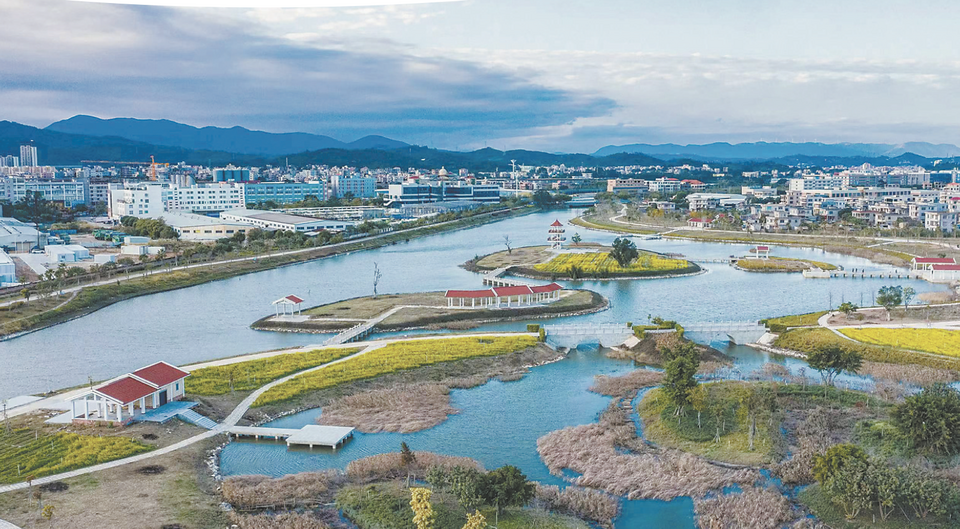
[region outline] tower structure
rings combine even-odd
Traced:
[[[563,224],[557,219],[550,227],[547,241],[551,243],[551,249],[556,250],[561,250],[563,242],[565,240]]]

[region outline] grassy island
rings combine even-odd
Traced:
[[[694,274],[702,271],[699,266],[689,261],[645,250],[637,250],[638,255],[625,266],[621,266],[611,255],[612,248],[595,244],[583,243],[578,246],[572,246],[561,251],[552,251],[547,247],[543,246],[519,248],[487,255],[467,263],[466,267],[480,272],[509,267],[511,273],[526,277],[547,280],[570,280],[665,277]]]
[[[601,295],[588,290],[566,290],[561,293],[561,299],[547,304],[520,307],[482,308],[468,309],[447,307],[448,303],[443,292],[392,294],[356,298],[311,308],[303,311],[304,318],[292,319],[269,316],[255,322],[252,327],[256,329],[293,332],[324,333],[344,330],[393,310],[399,309],[375,326],[378,331],[396,331],[420,328],[443,328],[464,329],[471,328],[480,323],[518,320],[545,317],[560,317],[601,311],[607,307],[608,301]]]
[[[836,270],[838,267],[829,263],[810,260],[777,257],[762,258],[743,258],[738,260],[735,266],[741,270],[755,272],[799,272],[810,269],[817,268],[824,270]]]

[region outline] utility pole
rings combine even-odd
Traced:
[[[5,431],[8,435],[10,432],[10,428],[8,419],[7,414],[7,404],[8,402],[5,398],[2,402],[3,414],[3,418]]]

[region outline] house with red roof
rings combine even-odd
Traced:
[[[137,414],[165,405],[169,402],[182,399],[185,392],[184,380],[190,373],[165,362],[160,361],[109,381],[70,399],[73,422],[105,421],[113,423],[126,424],[133,420]]]
[[[911,262],[913,271],[920,271],[933,270],[936,265],[957,265],[955,258],[946,258],[914,257]]]

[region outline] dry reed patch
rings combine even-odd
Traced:
[[[636,499],[648,498],[666,500],[681,496],[694,496],[735,484],[750,484],[759,478],[759,473],[750,469],[733,470],[713,465],[693,455],[673,450],[664,450],[659,452],[623,453],[616,448],[632,445],[636,437],[632,422],[623,421],[620,412],[610,408],[602,415],[599,423],[562,429],[548,434],[538,439],[538,453],[552,474],[562,476],[565,468],[581,475],[572,481],[578,486],[601,489],[615,495]]]
[[[911,364],[902,365],[876,362],[864,361],[860,369],[859,374],[871,376],[875,379],[881,379],[899,383],[906,383],[924,386],[939,382],[948,383],[960,380],[960,372],[944,369]]]
[[[613,528],[613,521],[620,513],[620,499],[599,491],[570,486],[562,489],[556,486],[546,486],[538,483],[536,487],[535,498],[548,510],[574,516],[578,518],[590,520],[600,523],[604,527]]]
[[[777,529],[797,516],[790,502],[778,491],[771,489],[749,488],[740,493],[721,495],[707,499],[695,498],[694,507],[699,527],[713,529]]]
[[[261,475],[247,475],[227,478],[222,485],[222,492],[225,499],[235,507],[241,509],[249,509],[270,507],[280,505],[316,504],[329,500],[328,495],[336,479],[336,473],[329,472],[305,472],[274,479]]]
[[[852,419],[840,410],[819,407],[809,411],[797,411],[788,413],[785,426],[794,438],[793,457],[774,466],[773,473],[782,479],[785,484],[804,484],[814,482],[812,471],[814,457],[822,454],[831,446],[850,438],[834,426]]]
[[[388,480],[407,476],[408,474],[415,479],[423,479],[428,469],[434,466],[440,466],[449,470],[455,467],[474,468],[480,471],[485,471],[482,465],[475,460],[467,457],[446,456],[430,452],[414,452],[415,461],[408,470],[402,463],[400,452],[380,454],[352,461],[347,465],[346,473],[349,478],[359,482],[368,482]]]
[[[450,388],[441,384],[416,384],[406,386],[369,391],[339,398],[323,408],[321,416],[317,420],[318,424],[327,425],[352,426],[364,433],[396,432],[401,433],[411,433],[431,428],[445,421],[449,415],[459,413],[450,404]]]
[[[638,369],[624,375],[616,376],[599,375],[595,376],[594,384],[589,389],[589,391],[609,396],[625,396],[644,388],[658,385],[662,383],[663,373],[645,369]]]
[[[956,293],[952,291],[948,292],[925,292],[918,295],[919,300],[932,304],[947,303],[958,301],[958,297]]]
[[[231,520],[235,525],[241,529],[330,529],[332,526],[310,514],[290,513],[286,513],[278,515],[242,515],[234,513],[231,516]]]

